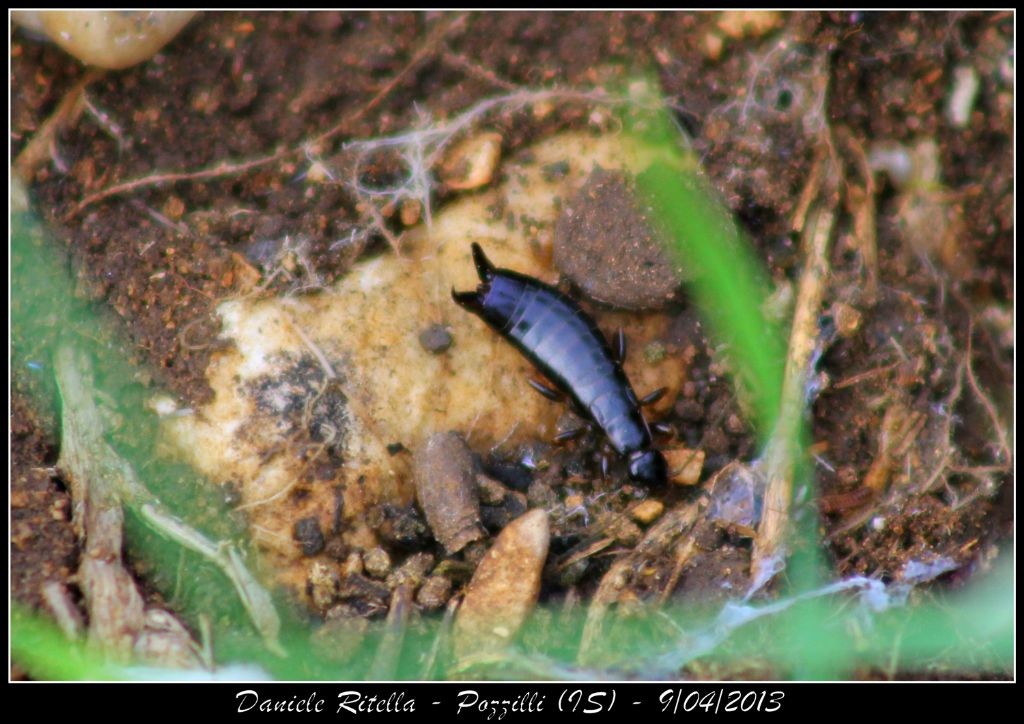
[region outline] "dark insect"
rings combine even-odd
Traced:
[[[459,293],[452,288],[452,296],[456,303],[475,314],[508,340],[558,388],[559,393],[531,379],[531,384],[546,397],[557,399],[560,392],[571,399],[577,410],[603,430],[614,449],[627,459],[631,479],[649,485],[663,485],[667,479],[667,464],[661,453],[654,448],[650,429],[640,410],[640,406],[659,400],[664,388],[639,401],[621,366],[625,350],[624,338],[620,332],[617,339],[617,356],[613,354],[603,335],[577,303],[556,289],[533,278],[510,270],[494,268],[478,244],[472,243],[472,253],[481,282],[476,291]],[[560,435],[556,440],[564,440],[583,431],[578,430]]]

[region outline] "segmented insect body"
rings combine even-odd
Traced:
[[[554,288],[531,277],[509,270],[495,268],[475,242],[471,251],[481,282],[475,292],[451,292],[455,302],[477,315],[508,340],[605,432],[613,448],[627,458],[631,479],[651,485],[664,484],[667,478],[667,466],[664,457],[654,448],[650,430],[640,410],[640,403],[619,362],[615,360],[605,338],[586,314],[574,301]]]

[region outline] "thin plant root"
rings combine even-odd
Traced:
[[[26,184],[30,183],[36,171],[47,159],[51,158],[57,135],[63,130],[75,124],[85,110],[87,102],[85,92],[88,86],[103,76],[106,72],[93,69],[86,72],[83,76],[63,97],[52,114],[39,128],[14,161],[13,168],[16,175]]]

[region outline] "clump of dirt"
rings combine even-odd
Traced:
[[[625,173],[595,169],[584,184],[564,205],[555,230],[554,259],[555,266],[591,298],[618,308],[641,310],[662,308],[675,297],[684,273],[668,260],[664,240],[656,239],[650,224],[641,212]]]

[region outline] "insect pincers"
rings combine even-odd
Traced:
[[[557,392],[531,381],[537,390],[554,400],[563,395],[569,397],[577,411],[605,433],[612,447],[627,460],[630,479],[654,487],[667,482],[667,465],[664,457],[653,445],[651,431],[640,408],[659,399],[664,389],[639,400],[623,370],[624,338],[619,337],[616,356],[595,324],[576,302],[555,288],[536,279],[514,271],[496,268],[487,258],[479,244],[472,243],[472,254],[481,283],[475,291],[451,291],[454,301],[479,317],[516,347],[546,377],[556,386]],[[557,439],[573,438],[580,430],[562,434]]]

